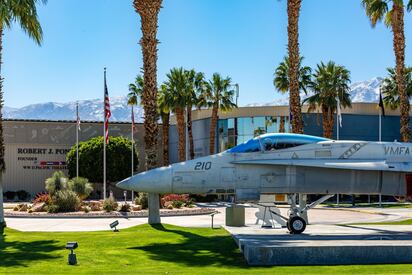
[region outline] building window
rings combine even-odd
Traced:
[[[278,133],[280,128],[281,118],[280,116],[257,116],[255,117],[245,117],[224,119],[220,119],[218,123],[218,146],[219,152],[226,150],[243,143],[259,135],[267,133]],[[289,132],[289,118],[284,116],[284,124],[285,132]]]

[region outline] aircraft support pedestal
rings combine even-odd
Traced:
[[[161,223],[160,214],[160,198],[159,194],[155,193],[149,193],[148,196],[148,223],[151,224],[159,224]]]

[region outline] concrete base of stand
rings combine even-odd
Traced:
[[[149,193],[148,196],[148,211],[149,209],[148,222],[150,224],[159,224],[161,223],[160,214],[160,198],[159,194],[151,193]]]
[[[412,240],[411,236],[406,239],[388,239],[391,237],[377,237],[369,236],[363,240],[361,236],[351,239],[330,238],[324,239],[315,239],[298,237],[269,239],[270,238],[237,238],[234,235],[235,240],[243,253],[248,265],[261,266],[288,265],[331,265],[354,264],[389,264],[412,263]]]

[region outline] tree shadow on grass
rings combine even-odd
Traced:
[[[24,241],[7,241],[7,235],[0,235],[0,267],[22,266],[26,267],[31,262],[41,260],[45,260],[59,258],[59,256],[55,256],[50,253],[56,250],[60,250],[64,248],[60,245],[58,245],[56,241],[50,240]]]
[[[184,264],[187,266],[192,266],[197,267],[215,265],[219,266],[242,267],[247,268],[247,265],[242,255],[236,246],[234,241],[231,236],[203,236],[185,231],[173,229],[168,229],[160,224],[158,225],[151,225],[154,229],[166,232],[178,234],[184,237],[185,239],[178,243],[154,243],[147,245],[127,248],[130,249],[144,250],[150,258],[157,261],[165,261]]]

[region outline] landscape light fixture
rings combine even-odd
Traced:
[[[74,252],[74,250],[78,247],[78,243],[76,242],[68,242],[65,247],[67,249],[71,251],[71,252],[68,256],[68,264],[71,265],[75,265],[77,264],[77,260],[76,255]]]
[[[116,228],[119,224],[119,221],[117,220],[115,221],[110,224],[110,228],[113,229],[114,228],[113,232],[118,232],[120,231]]]
[[[210,214],[211,218],[211,227],[213,230],[214,226],[214,215],[219,213],[220,212],[217,211],[213,212]]]

